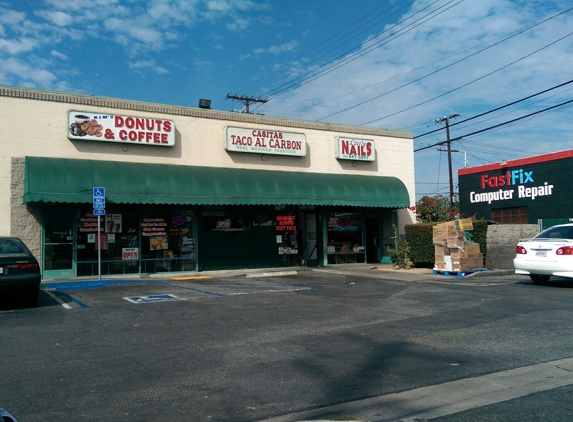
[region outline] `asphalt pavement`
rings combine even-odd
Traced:
[[[388,421],[425,420],[444,417],[473,408],[496,409],[500,401],[523,400],[525,394],[541,395],[560,388],[564,397],[568,397],[573,380],[573,364],[566,344],[546,357],[530,356],[531,350],[542,350],[554,333],[544,330],[541,335],[527,340],[530,348],[507,353],[496,349],[508,332],[528,334],[532,324],[506,325],[509,320],[526,314],[522,300],[513,295],[544,295],[543,300],[528,304],[527,314],[563,311],[547,300],[556,300],[557,290],[539,288],[525,279],[517,283],[512,271],[480,271],[463,276],[436,274],[430,269],[399,270],[390,265],[373,264],[307,268],[283,268],[144,275],[45,281],[42,305],[30,312],[4,314],[7,334],[23,326],[27,328],[28,341],[15,341],[3,357],[12,356],[12,365],[3,382],[14,389],[28,361],[18,358],[34,350],[29,344],[42,344],[42,355],[51,360],[45,369],[39,370],[42,392],[57,379],[69,379],[69,387],[59,386],[57,401],[80,411],[75,402],[80,397],[93,420],[96,411],[91,407],[90,394],[130,396],[119,404],[142,417],[149,407],[138,403],[142,395],[163,404],[173,402],[174,413],[192,409],[197,420],[263,420],[290,421],[319,420]],[[136,304],[130,297],[176,293],[180,300],[165,308]],[[49,417],[66,414],[51,403],[43,403],[35,390],[36,408],[46,404]],[[48,301],[51,297],[72,310],[87,306],[89,310],[62,314]],[[15,394],[4,397],[5,404],[25,414]],[[112,388],[101,388],[99,379],[112,379]],[[113,416],[114,402],[105,401],[105,411]],[[134,357],[143,372],[130,372]],[[104,350],[113,350],[114,360],[104,360]],[[184,415],[175,414],[172,420],[187,420]],[[560,324],[563,319],[558,313],[553,320]],[[28,415],[38,415],[40,410],[35,408]],[[117,420],[130,420],[127,413]],[[34,319],[34,313],[42,314],[42,319]]]

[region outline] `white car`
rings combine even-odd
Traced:
[[[573,278],[573,223],[554,226],[547,229],[531,239],[523,239],[519,241],[516,247],[516,256],[514,259],[515,274],[529,275],[532,281],[538,284],[545,284],[551,276],[566,277]]]

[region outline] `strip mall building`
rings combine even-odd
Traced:
[[[0,134],[0,235],[20,236],[40,260],[45,280],[98,275],[98,244],[102,275],[289,266],[316,266],[387,261],[386,246],[394,246],[395,231],[414,221],[408,207],[414,203],[413,133],[226,112],[0,86],[0,106],[3,125]]]
[[[573,215],[573,182],[571,178],[571,169],[573,165],[573,150],[564,151],[458,170],[460,211],[465,216],[472,216],[507,224],[537,224],[539,219],[549,219],[553,220],[564,219],[569,220]]]

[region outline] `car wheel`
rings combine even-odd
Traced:
[[[547,283],[550,278],[551,277],[547,275],[531,274],[530,277],[531,279],[534,283],[542,285]]]
[[[27,289],[24,293],[24,304],[27,306],[34,306],[37,302],[39,294],[39,288],[29,288],[31,289]]]

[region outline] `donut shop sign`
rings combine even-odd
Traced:
[[[144,117],[138,117],[112,114],[88,112],[72,110],[68,112],[68,123],[67,127],[69,139],[123,143],[162,146],[175,146],[175,125],[172,120]]]

